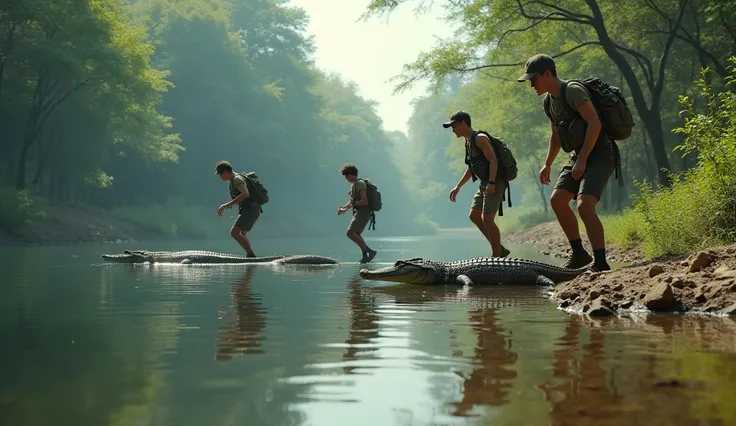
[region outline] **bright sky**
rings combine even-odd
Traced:
[[[411,100],[426,93],[427,81],[420,82],[411,89],[396,95],[392,94],[395,83],[388,80],[401,73],[403,65],[414,61],[420,52],[431,50],[437,38],[446,38],[452,34],[452,28],[442,18],[444,11],[437,1],[429,11],[415,15],[414,9],[418,0],[411,0],[391,13],[388,18],[375,16],[366,21],[356,22],[365,11],[370,0],[293,0],[289,3],[305,9],[310,18],[309,33],[314,35],[316,50],[316,63],[321,69],[338,73],[346,80],[352,81],[359,86],[362,97],[378,102],[377,111],[385,130],[406,130],[406,123],[412,111]]]

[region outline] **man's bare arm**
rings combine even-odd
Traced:
[[[241,192],[238,196],[227,203],[230,206],[237,205],[235,204],[240,204],[249,197],[249,193],[245,184],[241,184],[236,187],[236,189]]]
[[[555,124],[550,121],[551,127],[551,134],[549,142],[548,154],[545,160],[545,166],[551,166],[559,152],[561,148],[557,133]]]
[[[472,176],[471,170],[467,167],[465,172],[456,186],[457,188],[461,188]]]
[[[356,200],[353,204],[354,207],[367,206],[368,206],[367,191],[365,190],[360,190],[358,194],[358,200]]]
[[[596,111],[591,101],[587,100],[579,105],[578,111],[587,124],[587,128],[584,143],[577,157],[583,161],[587,161],[588,156],[594,147],[598,139],[602,125],[599,119]]]
[[[492,147],[490,139],[486,135],[482,134],[478,134],[476,141],[477,146],[481,149],[489,163],[489,180],[493,181],[496,175],[498,167],[498,160]]]

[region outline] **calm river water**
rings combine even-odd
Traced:
[[[255,240],[257,253],[317,253],[335,257],[346,263],[328,267],[129,265],[102,264],[99,254],[130,249],[207,249],[237,253],[236,243],[229,241],[0,249],[0,405],[0,426],[50,425],[61,426],[382,425],[719,425],[736,423],[736,321],[725,318],[702,318],[664,315],[596,321],[557,310],[538,288],[483,287],[461,296],[457,287],[415,287],[363,281],[357,276],[359,252],[348,240],[339,238],[319,240]],[[388,238],[369,241],[380,252],[371,267],[381,267],[398,259],[419,256],[450,261],[485,254],[488,248],[481,239],[472,234],[427,238]],[[512,245],[513,255],[558,263],[562,261],[538,255],[532,248]],[[674,379],[676,386],[661,386]]]

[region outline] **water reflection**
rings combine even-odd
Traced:
[[[500,406],[509,403],[509,392],[517,375],[514,369],[518,356],[511,348],[511,338],[506,339],[505,330],[501,327],[497,313],[498,309],[493,308],[486,309],[469,309],[469,316],[472,329],[477,335],[475,352],[472,359],[474,366],[472,372],[468,375],[456,370],[457,375],[463,379],[463,397],[461,401],[453,403],[456,409],[452,414],[458,416],[470,416],[474,405]]]
[[[226,322],[220,329],[215,356],[218,361],[228,361],[242,354],[264,353],[261,343],[264,338],[262,333],[266,325],[266,310],[263,306],[261,296],[253,293],[252,284],[256,268],[246,266],[241,278],[233,282],[230,287],[230,294],[231,306],[226,310],[221,311],[220,317]]]
[[[357,368],[354,363],[348,361],[357,361],[359,352],[363,354],[377,350],[378,345],[370,342],[379,337],[378,327],[377,322],[379,318],[375,311],[376,309],[375,296],[369,294],[365,294],[360,284],[361,279],[357,277],[348,281],[347,286],[348,291],[349,321],[349,327],[348,336],[346,340],[346,351],[342,358],[345,362],[342,369],[345,374],[351,374]]]

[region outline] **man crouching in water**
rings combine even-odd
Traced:
[[[337,214],[341,215],[346,212],[349,208],[353,207],[353,215],[348,228],[346,235],[361,248],[363,255],[359,263],[368,263],[374,258],[377,252],[368,247],[361,235],[366,226],[371,219],[373,213],[369,207],[368,197],[367,192],[368,188],[366,182],[358,177],[358,170],[356,166],[352,164],[345,164],[340,168],[340,172],[351,185],[349,196],[350,201],[338,209]]]
[[[222,216],[223,209],[230,208],[237,204],[239,207],[239,214],[231,229],[230,234],[241,246],[246,252],[248,257],[256,257],[252,249],[249,241],[246,235],[252,228],[254,224],[260,215],[260,205],[250,200],[245,178],[242,174],[233,172],[231,164],[226,161],[221,161],[216,164],[216,174],[220,176],[221,180],[230,182],[229,188],[232,200],[219,206],[217,215]]]

